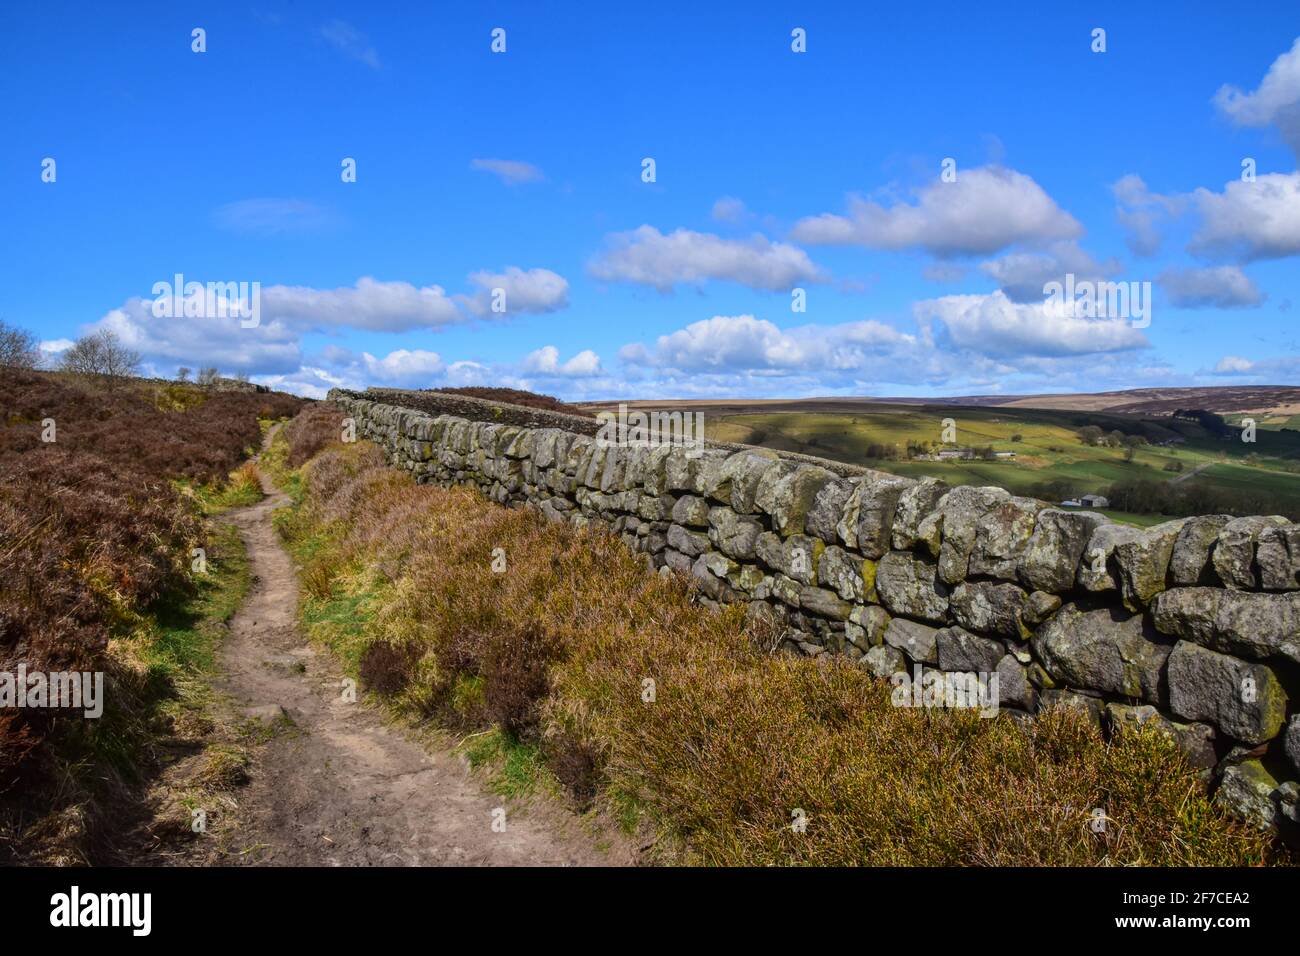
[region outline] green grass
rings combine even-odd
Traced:
[[[187,481],[175,481],[175,486],[198,503],[200,511],[207,516],[213,516],[238,507],[243,507],[258,503],[263,496],[256,468],[252,463],[246,463],[224,480],[210,483],[197,484]]]
[[[519,741],[500,728],[494,728],[466,738],[460,748],[473,768],[482,770],[487,784],[495,794],[508,798],[519,798],[528,796],[551,783],[552,777],[536,746]]]
[[[193,575],[197,590],[192,596],[166,601],[151,609],[153,620],[137,646],[137,655],[148,666],[171,680],[184,679],[210,673],[214,667],[216,649],[225,633],[223,626],[233,617],[245,598],[251,581],[251,573],[246,551],[236,528],[219,523],[214,526],[207,559],[207,573]]]
[[[1293,456],[1300,456],[1300,433],[1261,429],[1254,444],[1220,440],[1192,423],[1088,413],[960,406],[882,405],[869,411],[748,413],[727,415],[709,420],[705,429],[711,439],[755,444],[857,464],[912,477],[935,476],[955,485],[997,485],[1015,493],[1030,495],[1042,484],[1062,478],[1076,484],[1080,493],[1102,493],[1111,483],[1135,480],[1164,482],[1208,463],[1208,469],[1187,480],[1228,492],[1268,492],[1282,512],[1300,512],[1300,479]],[[907,442],[941,443],[945,418],[954,419],[957,445],[1017,452],[1016,461],[940,461],[906,460]],[[1084,424],[1098,424],[1106,430],[1145,428],[1155,442],[1181,436],[1185,443],[1168,447],[1152,444],[1138,447],[1132,461],[1125,461],[1123,449],[1084,445],[1075,431]],[[871,445],[897,446],[899,459],[870,456]],[[1115,519],[1148,525],[1153,517],[1112,511]],[[1165,471],[1167,465],[1177,462],[1183,472]]]
[[[130,631],[116,639],[110,650],[117,662],[106,681],[105,711],[100,720],[67,722],[65,735],[56,749],[65,779],[89,781],[88,792],[93,795],[116,785],[112,779],[139,780],[161,735],[193,724],[211,704],[213,695],[209,680],[216,667],[216,651],[225,634],[227,624],[245,599],[251,580],[247,555],[236,529],[219,524],[213,528],[207,546],[207,573],[193,575],[191,593],[174,593],[150,606],[134,623]]]

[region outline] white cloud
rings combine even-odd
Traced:
[[[1135,174],[1127,174],[1110,187],[1117,203],[1117,218],[1126,231],[1126,243],[1137,256],[1147,257],[1155,255],[1159,250],[1163,240],[1162,229],[1168,220],[1180,216],[1186,206],[1184,197],[1166,196],[1151,192],[1141,177]]]
[[[46,340],[38,342],[38,350],[48,357],[57,355],[69,348],[75,343],[72,339],[60,338],[62,339]]]
[[[866,368],[877,360],[893,361],[899,353],[909,351],[917,345],[916,337],[903,334],[889,325],[871,320],[832,326],[807,326],[783,330],[770,321],[757,319],[753,315],[715,316],[658,338],[652,350],[637,342],[620,349],[620,358],[628,364],[692,371],[750,370],[783,371]]]
[[[344,21],[335,19],[328,22],[319,28],[319,35],[342,54],[365,64],[376,70],[381,66],[377,51],[370,43],[367,37],[350,24]]]
[[[462,321],[463,317],[455,303],[439,285],[420,287],[401,281],[383,282],[363,276],[354,286],[325,290],[308,287],[276,285],[262,289],[262,314],[264,323],[268,318],[305,330],[349,327],[376,331],[397,332],[435,328]]]
[[[1118,274],[1121,265],[1112,258],[1103,263],[1096,260],[1074,241],[1053,243],[1046,252],[1019,252],[981,263],[980,269],[996,281],[1009,298],[1016,302],[1042,301],[1044,285],[1052,281],[1063,281],[1066,274],[1073,274],[1077,281],[1097,281]]]
[[[1277,173],[1259,175],[1255,182],[1229,181],[1221,194],[1199,187],[1192,195],[1202,220],[1201,225],[1189,246],[1189,251],[1204,255],[1228,255],[1247,261],[1285,257],[1300,254],[1300,171],[1287,174]]]
[[[499,177],[503,183],[510,186],[527,183],[541,181],[546,178],[540,168],[528,162],[517,160],[487,159],[473,159],[470,164],[471,169],[489,172]]]
[[[1219,266],[1206,268],[1166,270],[1156,279],[1174,306],[1182,308],[1200,308],[1205,307],[1226,308],[1259,306],[1267,298],[1238,266]]]
[[[1226,355],[1219,360],[1214,369],[1216,374],[1248,374],[1254,369],[1254,363],[1242,357],[1233,355]]]
[[[229,203],[217,208],[213,215],[215,224],[222,229],[239,234],[264,237],[272,237],[313,233],[332,227],[336,218],[328,209],[308,201],[286,198],[256,198]]]
[[[283,321],[263,314],[261,323],[256,328],[242,328],[239,317],[216,318],[156,317],[153,313],[153,300],[134,296],[118,308],[111,310],[89,327],[89,331],[107,329],[115,332],[125,345],[141,353],[144,360],[161,365],[215,366],[226,371],[245,371],[263,374],[282,374],[298,369],[302,359],[298,334]]]
[[[261,289],[259,325],[246,329],[238,315],[220,318],[154,316],[153,298],[133,297],[88,326],[86,330],[111,329],[130,347],[140,352],[146,362],[162,367],[176,364],[213,365],[227,372],[243,371],[265,376],[288,375],[303,366],[302,335],[313,332],[331,332],[355,329],[383,332],[408,332],[437,329],[466,319],[455,301],[439,286],[418,287],[405,281],[383,282],[364,276],[354,286],[331,289],[278,285]],[[379,360],[365,353],[360,357],[336,346],[327,346],[320,355],[325,365],[363,379],[367,377],[385,381],[416,380],[443,370],[438,353],[415,350],[398,350]],[[511,311],[537,311],[563,304],[568,285],[562,278],[545,270],[524,271],[513,267],[500,275],[476,273],[474,279],[502,279],[509,293]],[[205,301],[199,293],[184,301]],[[469,308],[476,300],[462,297]]]
[[[757,233],[748,240],[724,239],[716,235],[680,229],[666,235],[648,224],[637,229],[608,237],[610,248],[589,263],[589,272],[598,279],[646,284],[665,292],[680,284],[698,284],[711,279],[732,281],[755,289],[778,291],[788,290],[802,282],[821,282],[825,278],[803,250],[786,243],[773,243]]]
[[[897,202],[887,206],[857,197],[850,198],[848,215],[824,214],[799,220],[791,235],[797,241],[818,244],[856,245],[885,250],[922,249],[940,257],[994,253],[1018,243],[1034,244],[1082,236],[1082,226],[1058,205],[1033,179],[1022,173],[995,165],[960,171],[954,183],[935,181],[920,189],[916,204]]]
[[[433,351],[400,349],[389,353],[381,359],[367,352],[362,353],[362,362],[369,378],[388,383],[414,384],[441,374],[445,370],[445,366],[439,354]]]
[[[739,224],[749,218],[749,213],[744,202],[734,197],[727,196],[718,199],[713,205],[711,212],[712,218],[718,221],[733,224]]]
[[[277,391],[284,391],[311,398],[324,399],[331,388],[358,388],[362,386],[361,382],[352,380],[323,368],[304,365],[291,373],[250,376],[252,381]]]
[[[1238,126],[1251,127],[1277,126],[1288,144],[1300,157],[1300,38],[1297,38],[1289,51],[1279,55],[1269,68],[1258,88],[1252,92],[1245,92],[1234,86],[1226,84],[1219,89],[1213,99],[1215,106]]]
[[[913,312],[918,323],[932,334],[937,341],[945,338],[958,348],[992,357],[1044,356],[1055,357],[1138,349],[1148,346],[1145,336],[1124,319],[1093,319],[1071,314],[1066,306],[1050,301],[1023,304],[1015,303],[1002,292],[998,291],[988,295],[953,295],[914,303]]]
[[[504,294],[504,314],[525,313],[544,313],[556,311],[567,306],[569,285],[565,278],[550,270],[537,268],[526,271],[511,265],[500,273],[482,271],[471,274],[468,279],[483,290],[473,296],[461,297],[467,308],[477,316],[488,317],[494,314],[492,310],[494,290],[500,289]]]
[[[548,345],[529,353],[522,363],[524,372],[546,376],[569,377],[588,377],[600,374],[602,370],[599,357],[593,350],[583,350],[564,363],[559,363],[559,352],[556,347]]]

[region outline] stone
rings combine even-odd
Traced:
[[[1260,586],[1266,590],[1279,591],[1296,590],[1300,585],[1300,525],[1290,524],[1265,528],[1259,535],[1255,555],[1259,573]]]
[[[949,489],[943,481],[928,476],[913,482],[899,497],[894,517],[892,537],[892,547],[896,550],[912,550],[918,543],[920,525],[924,518],[936,510],[939,502]]]
[[[877,605],[857,605],[851,610],[849,619],[852,624],[862,629],[865,635],[865,640],[868,647],[882,644],[884,632],[891,618],[885,609]]]
[[[1046,508],[1037,513],[1035,526],[1021,558],[1018,572],[1021,581],[1029,587],[1039,591],[1061,594],[1068,592],[1074,587],[1078,570],[1088,544],[1097,528],[1105,523],[1105,517],[1094,512],[1068,511],[1062,509]]]
[[[818,537],[828,544],[837,542],[837,527],[842,516],[848,499],[854,488],[854,484],[850,479],[835,478],[826,482],[818,492],[805,519],[805,529],[807,533]]]
[[[1287,520],[1280,516],[1254,516],[1233,519],[1225,524],[1220,531],[1211,558],[1218,577],[1230,589],[1251,589],[1257,587],[1257,578],[1254,567],[1256,542],[1262,532],[1270,527],[1280,527],[1287,524]]]
[[[692,557],[680,551],[670,548],[666,548],[663,553],[666,568],[667,567],[685,574],[689,574],[693,563]]]
[[[709,510],[708,521],[710,528],[708,536],[718,549],[728,556],[740,560],[753,560],[756,556],[756,544],[758,536],[764,531],[760,520],[749,516],[738,515],[727,507],[715,507]]]
[[[706,449],[701,453],[687,449],[679,445],[671,445],[663,461],[664,482],[666,490],[691,492],[698,495],[705,494],[703,486],[703,478],[710,463],[725,461],[729,453],[720,449]],[[651,462],[655,461],[652,455]]]
[[[1168,659],[1169,708],[1178,716],[1191,721],[1208,721],[1229,736],[1249,744],[1263,743],[1277,735],[1285,718],[1287,697],[1272,670],[1264,665],[1246,662],[1188,641],[1179,641]]]
[[[941,499],[938,510],[942,513],[942,534],[938,567],[939,580],[953,586],[965,578],[971,553],[975,543],[979,522],[987,513],[1010,499],[1010,493],[1000,488],[963,486],[951,490]]]
[[[1292,716],[1288,724],[1284,740],[1284,751],[1295,773],[1300,777],[1300,714]]]
[[[937,580],[937,564],[911,553],[892,551],[882,557],[877,565],[875,583],[881,602],[892,614],[909,616],[940,624],[947,623],[949,601],[948,588]]]
[[[1273,831],[1277,826],[1277,807],[1275,801],[1279,784],[1258,760],[1248,760],[1239,764],[1228,766],[1224,771],[1214,798],[1215,802],[1229,812],[1258,830]]]
[[[797,465],[787,469],[788,462],[781,462],[763,473],[754,498],[754,504],[757,509],[771,516],[774,530],[784,537],[804,533],[807,514],[812,508],[821,489],[835,477],[831,472],[817,466]]]
[[[998,663],[1006,653],[1001,642],[973,634],[957,626],[940,629],[936,635],[938,667],[945,671],[967,671],[981,673],[992,673],[996,668]]]
[[[1218,758],[1214,743],[1216,737],[1212,726],[1202,723],[1181,723],[1170,720],[1151,705],[1131,705],[1115,702],[1105,704],[1106,723],[1111,733],[1141,726],[1152,726],[1164,733],[1183,753],[1192,767],[1200,769],[1210,769],[1217,765]]]
[[[691,575],[700,585],[702,591],[709,597],[718,601],[727,601],[734,597],[729,586],[723,579],[738,569],[739,565],[716,552],[709,552],[698,557],[692,566]]]
[[[913,550],[921,551],[936,559],[940,557],[942,550],[943,511],[935,510],[922,518],[918,525],[914,541]]]
[[[808,611],[833,620],[844,621],[848,620],[852,607],[850,603],[840,598],[832,591],[822,588],[806,586],[799,591],[799,605],[801,609]]]
[[[1300,593],[1265,593],[1238,591],[1209,587],[1172,588],[1158,596],[1152,607],[1154,623],[1161,632],[1187,639],[1219,651],[1255,659],[1279,656],[1300,663]]]
[[[830,545],[824,549],[818,568],[818,581],[824,586],[830,587],[844,600],[860,602],[866,599],[866,589],[863,569],[864,559],[853,556],[838,546]]]
[[[1057,595],[1041,591],[1034,591],[1028,597],[1022,610],[1022,620],[1029,626],[1036,627],[1051,617],[1062,605],[1062,599]]]
[[[1214,583],[1213,567],[1210,556],[1220,531],[1232,518],[1228,515],[1204,515],[1189,518],[1183,526],[1176,539],[1170,563],[1170,578],[1173,585],[1182,586]]]
[[[777,460],[774,453],[748,450],[734,453],[720,462],[712,461],[706,463],[703,474],[705,485],[704,492],[715,501],[728,505],[739,514],[755,513],[755,497],[764,475],[772,468],[785,473],[796,467],[791,463]]]
[[[1163,703],[1162,671],[1171,652],[1170,645],[1153,640],[1155,633],[1140,615],[1130,615],[1119,609],[1105,607],[1085,610],[1074,604],[1066,604],[1033,638],[1031,644],[1034,653],[1055,679],[1072,687],[1139,699],[1156,704]]]
[[[1279,813],[1293,824],[1300,825],[1300,784],[1295,781],[1286,781],[1279,785],[1276,793]],[[1293,834],[1290,841],[1294,845],[1295,840]]]
[[[877,678],[889,679],[893,674],[907,671],[907,662],[902,652],[891,646],[885,645],[880,645],[869,648],[859,662],[867,667]]]
[[[1166,588],[1167,575],[1175,541],[1187,519],[1177,519],[1142,530],[1134,539],[1118,544],[1114,552],[1120,575],[1121,591],[1125,606],[1137,612],[1148,605],[1154,596]]]
[[[772,593],[777,599],[790,606],[798,608],[802,587],[799,582],[783,574],[773,575]]]
[[[1045,508],[1042,503],[1029,498],[1013,497],[987,512],[977,523],[975,540],[968,563],[967,574],[1010,580],[1017,579],[1020,562],[1036,525],[1037,514]]]
[[[697,532],[693,532],[677,524],[672,524],[667,531],[667,542],[669,546],[691,557],[695,557],[709,550],[710,541],[707,535]]]
[[[1027,712],[1033,712],[1038,704],[1039,692],[1027,678],[1028,670],[1013,656],[1009,654],[1002,657],[996,665],[995,672],[998,678],[1000,706],[1018,708]]]
[[[1044,710],[1063,708],[1084,714],[1093,724],[1100,728],[1102,724],[1103,703],[1099,698],[1066,688],[1060,689],[1043,689],[1039,695],[1040,707]]]
[[[915,662],[922,663],[937,664],[937,629],[917,622],[894,616],[889,622],[884,633],[884,643],[902,650]]]
[[[757,590],[765,579],[763,571],[755,565],[745,564],[726,575],[727,582],[738,591],[750,594]]]
[[[1022,640],[1030,636],[1028,629],[1022,624],[1021,614],[1027,599],[1026,593],[1015,584],[983,581],[966,581],[958,585],[950,595],[949,604],[952,615],[962,626],[974,631],[995,634]]]
[[[873,473],[861,479],[854,494],[857,514],[856,547],[866,558],[878,559],[890,550],[893,523],[897,504],[901,496],[912,484],[911,480],[881,473]]]
[[[1136,540],[1141,532],[1138,528],[1107,522],[1097,526],[1090,539],[1079,564],[1077,583],[1084,590],[1095,593],[1119,589],[1119,577],[1113,554],[1114,550],[1118,545]]]
[[[692,495],[683,495],[674,503],[672,511],[672,521],[683,526],[700,528],[707,527],[709,523],[710,506],[704,498]]]
[[[772,532],[762,532],[755,541],[755,552],[759,560],[774,570],[778,570],[805,585],[816,585],[818,578],[818,571],[825,545],[820,539],[799,535],[792,536],[784,541]]]
[[[670,519],[676,501],[671,495],[653,496],[636,492],[623,492],[624,500],[623,507],[629,510],[635,510],[638,516],[647,521],[658,521]]]

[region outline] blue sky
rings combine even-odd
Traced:
[[[206,365],[314,396],[333,385],[506,384],[579,398],[1017,393],[1199,384],[1300,383],[1300,346],[1292,325],[1300,304],[1300,9],[1187,2],[1175,4],[930,4],[886,10],[863,4],[482,4],[416,12],[407,5],[73,4],[9,5],[0,17],[0,207],[4,237],[0,319],[38,332],[50,355],[87,330],[113,328],[160,374]],[[250,330],[231,317],[157,318],[151,311],[153,285],[179,273],[192,282],[261,282],[261,324]],[[1150,325],[1127,316],[1066,314],[1044,302],[1043,284],[1069,273],[1080,281],[1151,282]],[[806,30],[806,53],[791,50],[793,29]],[[356,160],[356,182],[341,181],[343,159]],[[505,29],[505,53],[491,51],[493,28]],[[194,28],[206,30],[206,52],[192,51]],[[1105,29],[1105,52],[1092,52],[1094,28]],[[793,288],[804,289],[806,312],[793,311]],[[494,289],[504,291],[504,314],[489,308]],[[643,182],[643,159],[655,160],[655,182]],[[1243,160],[1254,160],[1255,181],[1242,181]]]

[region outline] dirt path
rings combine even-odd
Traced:
[[[328,652],[309,646],[296,623],[298,588],[294,567],[271,524],[272,511],[288,502],[262,475],[265,500],[227,515],[245,541],[254,579],[248,599],[232,621],[221,659],[224,676],[217,686],[250,716],[276,715],[282,707],[293,726],[279,722],[273,737],[255,749],[250,782],[238,798],[244,823],[238,836],[242,862],[277,865],[598,865],[615,862],[578,823],[576,817],[545,801],[520,810],[482,789],[461,757],[447,752],[430,752],[389,725],[365,702],[347,703],[342,692],[343,675]],[[494,810],[505,808],[505,832],[493,831]]]

